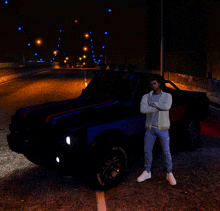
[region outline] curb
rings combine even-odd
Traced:
[[[13,80],[20,77],[36,73],[45,71],[50,69],[54,69],[52,68],[44,68],[40,69],[34,70],[31,71],[23,72],[11,75],[4,76],[0,77],[0,84],[3,83]]]

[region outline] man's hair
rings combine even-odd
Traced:
[[[156,80],[159,84],[160,83],[161,85],[161,81],[160,78],[159,78],[155,76],[151,76],[148,80],[149,85],[152,81]]]

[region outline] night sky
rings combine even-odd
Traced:
[[[39,52],[49,57],[53,50],[59,49],[60,53],[65,53],[69,56],[78,57],[83,55],[82,48],[84,45],[89,46],[94,45],[94,51],[98,54],[104,54],[102,47],[104,44],[104,32],[109,31],[106,39],[109,53],[110,51],[115,55],[122,54],[131,49],[139,49],[137,54],[145,54],[145,49],[140,46],[145,46],[146,40],[146,1],[124,1],[105,1],[101,2],[96,0],[90,1],[46,0],[9,0],[9,4],[5,6],[4,1],[1,1],[1,9],[0,13],[1,17],[0,34],[1,38],[0,45],[0,54],[1,58],[12,57],[28,51]],[[41,46],[35,46],[35,40],[40,37],[43,42]],[[84,32],[92,32],[90,39],[84,39]],[[23,29],[21,31],[17,30],[19,26]],[[31,47],[27,47],[27,43],[31,43]],[[113,12],[108,12],[109,7]],[[93,39],[92,44],[89,40]],[[74,20],[78,20],[77,24]],[[60,44],[59,48],[56,47]]]
[[[65,53],[74,60],[83,55],[82,47],[92,45],[96,55],[104,54],[102,47],[105,43],[104,38],[104,32],[108,31],[106,38],[107,49],[109,60],[120,60],[122,57],[122,62],[129,63],[134,60],[138,63],[138,59],[143,62],[143,58],[146,58],[146,63],[149,68],[158,68],[160,52],[160,6],[161,0],[122,0],[118,1],[114,0],[109,1],[89,0],[74,1],[68,0],[8,0],[9,4],[5,5],[3,0],[0,1],[0,61],[9,61],[15,58],[20,58],[24,53],[27,57],[35,52],[40,56],[51,57],[54,50],[59,49],[60,55]],[[164,1],[164,52],[175,52],[184,51],[193,53],[190,57],[194,60],[199,63],[198,59],[203,60],[206,56],[205,49],[220,49],[220,1],[214,0],[196,0],[188,1],[178,0],[174,1],[170,0]],[[35,46],[35,40],[40,37],[43,42],[41,46]],[[90,39],[85,39],[83,33],[92,31]],[[32,43],[30,47],[26,46],[28,42]],[[113,10],[110,14],[108,11],[109,8]],[[19,26],[23,29],[18,31]],[[78,19],[78,23],[73,22]],[[62,28],[62,33],[58,32]],[[59,43],[60,47],[56,47]]]

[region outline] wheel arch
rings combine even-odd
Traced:
[[[199,96],[198,96],[193,99],[192,100],[191,102],[186,105],[186,108],[184,114],[184,119],[189,121],[190,120],[198,121],[202,121],[206,119],[210,114],[209,109],[209,100],[206,96],[206,98]]]
[[[90,148],[95,148],[103,146],[107,147],[108,146],[114,144],[119,144],[121,146],[126,147],[126,143],[127,137],[121,130],[117,129],[107,129],[96,136],[93,140],[90,145]]]

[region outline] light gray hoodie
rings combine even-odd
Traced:
[[[147,129],[151,129],[152,117],[152,113],[155,112],[159,111],[158,124],[159,131],[160,130],[168,129],[170,128],[169,109],[171,108],[172,102],[172,98],[171,94],[164,92],[161,89],[161,95],[158,103],[152,103],[151,98],[152,100],[152,95],[153,91],[150,92],[150,93],[143,95],[140,105],[140,112],[144,114],[146,114],[146,119],[145,126]]]

